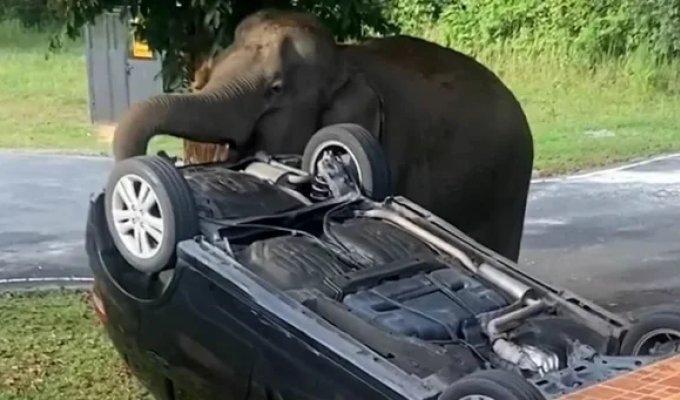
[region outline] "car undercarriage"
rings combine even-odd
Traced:
[[[228,242],[230,256],[243,266],[409,373],[424,379],[435,377],[443,382],[452,382],[480,368],[500,368],[519,372],[537,384],[547,394],[562,394],[637,367],[649,361],[644,357],[606,357],[601,354],[615,353],[625,322],[591,304],[523,278],[524,274],[510,272],[493,257],[469,250],[460,231],[446,232],[448,226],[406,199],[395,198],[383,203],[373,203],[362,198],[265,220],[259,219],[218,228],[216,247]],[[250,178],[235,180],[234,184],[245,184]],[[440,231],[442,236],[432,236],[431,231]],[[263,182],[262,192],[269,189]],[[267,203],[266,196],[257,196]]]
[[[150,301],[179,295],[182,267],[197,270],[217,285],[235,285],[252,301],[273,312],[290,327],[343,360],[356,365],[401,396],[387,398],[432,399],[460,399],[465,378],[485,370],[506,371],[524,379],[511,384],[517,399],[556,398],[640,367],[677,350],[677,341],[660,342],[645,352],[630,352],[622,344],[633,323],[565,290],[555,288],[520,271],[514,264],[471,239],[453,226],[403,197],[396,196],[377,201],[363,196],[356,173],[349,172],[339,157],[327,155],[319,160],[314,175],[296,168],[295,158],[260,155],[233,164],[220,163],[176,168],[193,197],[198,224],[197,234],[170,244],[176,249],[177,266],[144,273],[130,267],[133,258],[108,267],[107,276],[133,297]],[[150,276],[158,277],[153,285],[138,284]]]

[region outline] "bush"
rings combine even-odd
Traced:
[[[439,18],[446,5],[451,0],[392,0],[385,4],[384,12],[391,21],[403,31],[412,32],[417,32],[421,30],[424,25],[428,25]]]
[[[17,20],[26,28],[41,30],[48,28],[54,28],[59,22],[57,3],[53,0],[0,0],[0,21],[7,20]]]
[[[200,58],[228,45],[235,25],[246,15],[264,7],[296,8],[312,12],[322,18],[333,30],[339,40],[359,38],[368,34],[376,35],[403,32],[435,40],[440,43],[474,54],[500,48],[520,52],[526,56],[556,54],[566,59],[593,67],[604,59],[643,54],[647,62],[653,64],[680,57],[680,0],[355,0],[182,0],[177,3],[173,0],[0,0],[0,18],[16,18],[26,26],[40,29],[58,22],[65,23],[66,33],[73,38],[79,36],[81,27],[103,11],[110,10],[121,3],[129,5],[133,16],[140,18],[136,27],[139,36],[163,54],[165,81],[180,82],[186,88],[196,57]]]
[[[435,27],[439,38],[444,44],[474,52],[491,47],[502,46],[531,53],[543,53],[566,48],[572,52],[593,62],[604,57],[629,55],[641,48],[649,49],[655,61],[678,57],[680,53],[680,0],[459,0],[443,6],[440,0],[419,0],[412,4],[426,3],[438,16],[429,22]],[[422,32],[423,24],[412,25],[407,13],[393,13],[398,24],[413,33]],[[394,0],[397,9],[404,0]],[[414,5],[413,10],[424,9]]]
[[[636,0],[631,10],[634,16],[635,24],[630,36],[630,41],[633,46],[638,47],[646,47],[651,49],[657,58],[677,58],[680,54],[680,0]]]

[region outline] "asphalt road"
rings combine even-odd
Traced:
[[[526,270],[545,280],[572,290],[614,310],[628,310],[639,307],[671,302],[680,302],[680,211],[680,154],[656,159],[620,168],[561,179],[534,182],[530,197],[520,264]]]
[[[570,289],[612,309],[621,310],[680,300],[680,230],[676,227],[680,210],[680,159],[679,155],[652,160],[643,163],[581,176],[533,182],[528,208],[522,254],[520,262],[523,268],[550,282]],[[88,200],[92,192],[102,188],[112,160],[95,157],[78,157],[10,152],[0,152],[0,286],[14,288],[53,285],[86,285],[90,277],[83,246],[83,234]]]
[[[104,185],[111,160],[98,157],[78,157],[1,151],[0,156],[0,285],[5,287],[68,286],[86,284],[90,276],[87,266],[83,239],[88,201],[91,193]]]

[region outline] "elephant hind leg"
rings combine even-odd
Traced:
[[[523,233],[529,187],[529,182],[524,182],[520,179],[511,179],[506,182],[505,189],[494,200],[493,211],[488,222],[487,231],[487,236],[490,248],[512,261],[517,262],[519,258]]]
[[[523,232],[526,204],[527,203],[517,196],[514,201],[499,205],[498,212],[494,218],[494,227],[493,231],[495,238],[491,240],[494,244],[495,250],[500,254],[514,262],[518,261],[519,257]]]

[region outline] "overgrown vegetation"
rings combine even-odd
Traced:
[[[583,168],[590,168],[680,149],[676,132],[680,122],[676,110],[680,103],[680,0],[459,0],[454,2],[442,0],[395,0],[389,18],[406,33],[420,36],[473,55],[501,76],[519,97],[528,114],[534,133],[536,148],[536,166],[543,173],[564,173]]]
[[[393,0],[392,22],[410,32],[422,32],[423,26],[428,26],[437,31],[443,43],[470,51],[474,51],[501,46],[528,52],[540,53],[557,49],[569,48],[573,54],[592,63],[608,58],[628,55],[644,48],[654,61],[665,61],[680,55],[680,0],[501,0]]]
[[[19,21],[23,27],[42,30],[58,28],[59,23],[63,22],[62,18],[63,14],[60,9],[60,3],[55,0],[0,0],[0,21],[5,21],[12,20]]]
[[[329,25],[340,40],[359,38],[368,34],[389,34],[401,32],[428,36],[443,44],[475,54],[484,53],[490,49],[519,52],[528,57],[550,54],[561,57],[563,62],[596,69],[600,63],[641,53],[651,65],[668,63],[680,55],[680,0],[347,0],[183,0],[178,2],[163,0],[0,0],[0,19],[19,19],[26,27],[51,28],[60,22],[67,37],[77,38],[83,26],[101,13],[122,5],[129,9],[138,36],[164,55],[167,82],[187,84],[196,62],[229,43],[235,26],[245,16],[264,7],[295,8],[315,13]]]

